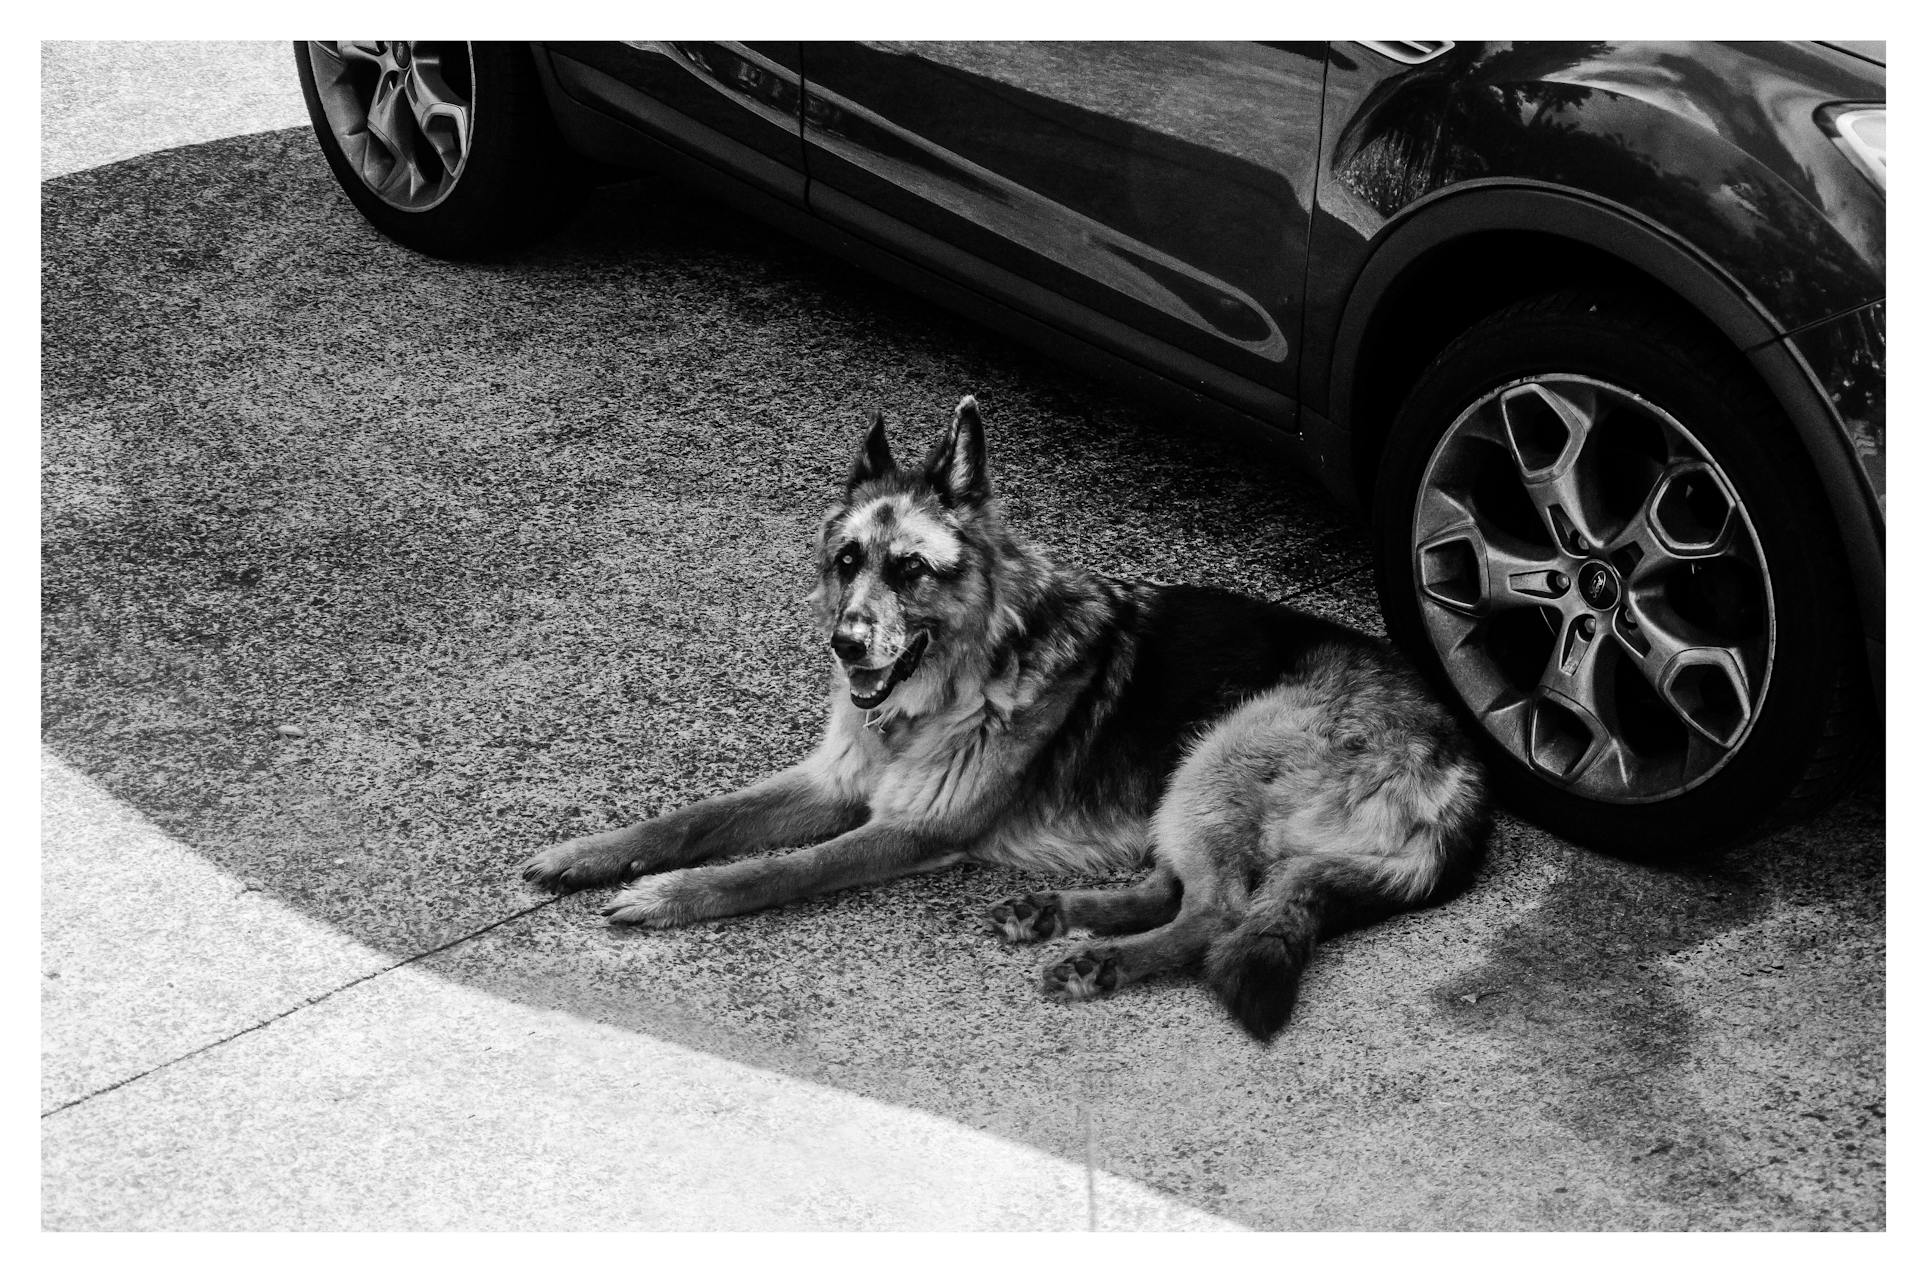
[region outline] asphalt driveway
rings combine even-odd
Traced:
[[[1318,494],[1191,437],[1180,422],[684,193],[642,181],[603,189],[559,238],[507,264],[456,266],[409,254],[367,230],[332,186],[310,137],[297,130],[208,142],[56,178],[43,184],[43,731],[55,792],[99,791],[153,839],[154,879],[77,880],[86,835],[47,834],[43,1208],[50,1227],[271,1226],[277,1152],[307,1164],[294,1226],[366,1226],[365,1211],[316,1203],[314,1182],[403,1160],[376,1127],[320,1152],[330,1117],[395,1086],[498,1120],[544,1110],[580,1136],[474,1140],[439,1118],[416,1124],[446,1177],[388,1213],[391,1226],[491,1226],[476,1183],[490,1171],[555,1170],[622,1112],[607,1075],[668,1086],[719,1071],[786,1084],[762,1106],[773,1125],[824,1127],[796,1152],[847,1197],[823,1222],[852,1227],[890,1180],[836,1177],[855,1158],[839,1103],[788,1116],[792,1093],[902,1111],[1016,1147],[1023,1163],[1084,1165],[1089,1187],[1041,1210],[928,1195],[917,1212],[935,1227],[1225,1223],[1278,1228],[1876,1228],[1884,1225],[1884,795],[1875,785],[1814,822],[1683,872],[1618,863],[1502,818],[1483,882],[1460,901],[1330,943],[1309,975],[1293,1028],[1264,1052],[1236,1033],[1196,982],[1170,979],[1072,1009],[1040,1000],[1036,951],[1000,948],[974,928],[979,910],[1041,879],[986,867],[898,882],[682,932],[609,930],[592,894],[550,901],[519,882],[517,865],[534,849],[736,786],[803,756],[816,730],[828,670],[802,612],[808,537],[875,405],[927,440],[962,392],[979,396],[1007,517],[1058,554],[1113,572],[1232,585],[1378,630],[1362,533]],[[494,1003],[590,1025],[592,1048],[484,1080],[472,1076]],[[271,902],[346,952],[304,971],[265,922],[218,921],[166,936],[167,873],[203,871],[213,916]],[[732,1217],[619,1206],[636,1182],[568,1183],[609,1226],[754,1226],[750,1163]],[[329,1065],[328,1012],[367,1045],[361,1076],[261,1085],[254,1073]],[[63,966],[105,948],[145,989],[130,1018]],[[647,1150],[665,1175],[693,1140],[668,1138]],[[457,999],[460,1028],[420,1025]]]

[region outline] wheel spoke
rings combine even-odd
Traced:
[[[1582,766],[1580,776],[1589,788],[1620,794],[1630,793],[1643,788],[1649,769],[1644,759],[1627,744],[1617,732],[1609,732],[1602,737]]]
[[[1635,570],[1658,570],[1679,562],[1695,562],[1728,555],[1758,564],[1742,533],[1738,512],[1739,504],[1712,465],[1695,459],[1670,465],[1660,476],[1629,520],[1604,546],[1610,557],[1624,551],[1631,552]]]
[[[350,64],[380,65],[384,42],[377,41],[309,41],[309,48],[318,51],[340,67]]]
[[[1450,658],[1459,654],[1482,628],[1482,623],[1470,613],[1462,613],[1449,607],[1444,609],[1430,609],[1427,616],[1429,628],[1434,635],[1436,648],[1445,656]]]
[[[1582,485],[1582,461],[1597,412],[1597,395],[1591,386],[1576,381],[1552,386],[1539,382],[1527,382],[1509,389],[1499,398],[1499,411],[1505,442],[1527,494],[1552,540],[1571,552],[1580,553],[1599,541],[1600,511],[1592,507]]]
[[[457,175],[468,151],[470,136],[470,105],[449,87],[444,78],[438,52],[418,53],[407,77],[407,96],[415,120],[421,133],[434,148],[445,170],[452,175]]]
[[[1520,754],[1536,769],[1560,781],[1613,786],[1623,780],[1631,758],[1620,741],[1612,707],[1612,685],[1618,652],[1609,635],[1576,622],[1567,622],[1558,636],[1541,678],[1528,702]]]
[[[367,109],[367,123],[369,129],[398,161],[403,155],[403,129],[401,82],[400,75],[387,72],[377,83]]]
[[[1493,738],[1514,755],[1528,755],[1528,731],[1534,705],[1533,699],[1505,693],[1492,705],[1480,713],[1479,720]]]
[[[1636,570],[1656,571],[1672,564],[1675,559],[1652,524],[1652,509],[1658,489],[1656,485],[1626,524],[1607,545],[1607,554],[1617,558],[1622,551],[1630,554]]]
[[[1578,622],[1568,622],[1559,634],[1537,687],[1537,694],[1552,697],[1596,720],[1601,716],[1602,676],[1611,670],[1612,640],[1595,627]]]
[[[1737,649],[1708,640],[1656,604],[1634,604],[1631,628],[1616,627],[1622,634],[1619,644],[1661,701],[1693,734],[1723,752],[1736,746],[1751,721],[1753,693],[1746,660]]]
[[[393,158],[393,167],[375,186],[376,191],[391,199],[414,200],[431,182],[421,171],[402,75],[394,73],[384,77],[376,88],[368,112],[368,129]]]
[[[1553,607],[1569,587],[1563,559],[1549,548],[1526,544],[1476,520],[1462,520],[1434,534],[1415,548],[1420,588],[1428,599],[1460,614],[1482,616],[1523,607]]]
[[[1649,762],[1623,737],[1615,704],[1616,676],[1623,649],[1603,628],[1589,635],[1571,622],[1562,636],[1533,696],[1525,701],[1524,732],[1516,751],[1538,770],[1558,780],[1603,797],[1627,796],[1643,789],[1652,774]]]

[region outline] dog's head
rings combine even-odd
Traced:
[[[819,586],[812,595],[815,614],[845,678],[850,699],[861,710],[877,707],[918,672],[928,682],[944,660],[948,647],[978,628],[987,594],[982,577],[984,534],[992,524],[983,426],[975,399],[969,395],[956,406],[951,423],[917,468],[896,466],[887,441],[885,418],[878,411],[858,451],[841,499],[827,512],[818,543]]]

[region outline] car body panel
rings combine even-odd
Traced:
[[[1827,398],[1834,416],[1859,460],[1862,473],[1884,513],[1886,494],[1886,303],[1879,301],[1793,333],[1788,339]]]
[[[1823,46],[1840,51],[1883,68],[1886,66],[1886,41],[1827,40],[1818,42]]]
[[[1078,365],[1116,388],[1150,394],[1177,411],[1182,419],[1296,467],[1303,458],[1295,437],[1275,422],[1290,419],[1291,399],[1222,372],[1200,359],[1152,341],[1096,313],[1072,305],[984,262],[960,260],[949,249],[903,225],[880,222],[877,214],[850,202],[845,217],[862,231],[853,233],[705,161],[701,143],[714,131],[684,119],[659,132],[625,101],[639,91],[542,46],[536,56],[561,133],[577,152],[604,163],[658,173],[727,202],[767,224],[1053,356]],[[992,275],[996,292],[1020,296],[1026,304],[1000,299],[977,284]]]
[[[1488,181],[1554,187],[1628,210],[1663,238],[1693,246],[1765,320],[1765,330],[1728,332],[1742,348],[1882,298],[1885,272],[1884,202],[1812,122],[1820,105],[1885,95],[1864,63],[1815,46],[1596,43],[1461,44],[1435,59],[1411,68],[1359,46],[1336,44],[1329,57],[1326,117],[1306,324],[1309,333],[1336,330],[1366,260],[1442,191]],[[1301,399],[1314,410],[1328,410],[1332,348],[1309,359]],[[1527,229],[1551,235],[1561,228],[1544,219]]]
[[[690,143],[702,159],[727,174],[796,204],[805,202],[805,169],[801,136],[801,45],[797,42],[579,42],[549,42],[549,69],[567,95],[608,115]]]
[[[1870,642],[1884,632],[1884,199],[1813,121],[1822,105],[1884,100],[1884,70],[1845,51],[1814,45],[1461,43],[1413,66],[1361,44],[1252,46],[836,45],[546,45],[548,85],[570,141],[609,160],[654,149],[709,188],[887,276],[1122,381],[1175,386],[1192,413],[1278,447],[1343,497],[1363,503],[1367,486],[1354,461],[1352,390],[1366,379],[1365,335],[1396,280],[1425,256],[1472,235],[1541,235],[1631,267],[1688,303],[1745,354],[1798,428],[1843,533]],[[1216,71],[1229,87],[1216,101],[1201,89]],[[1267,118],[1257,109],[1261,92],[1280,104]]]
[[[1780,392],[1815,398],[1831,422],[1827,445],[1814,452],[1815,464],[1842,532],[1862,623],[1869,642],[1869,668],[1884,696],[1886,446],[1886,378],[1885,301],[1880,301],[1801,330],[1755,353],[1756,369],[1767,372],[1758,355],[1769,354],[1778,364],[1771,377]],[[1817,404],[1807,400],[1798,414],[1812,415]]]
[[[1204,358],[1227,374],[1288,397],[1293,394],[1321,89],[1320,47],[1237,43],[828,42],[806,46],[806,140],[814,210],[867,234],[884,224],[902,225],[1165,346]],[[847,218],[854,205],[879,217]]]

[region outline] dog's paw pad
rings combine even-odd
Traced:
[[[1085,1000],[1108,993],[1118,986],[1120,955],[1114,950],[1089,947],[1073,954],[1048,967],[1042,974],[1042,992],[1047,998],[1069,1001]]]
[[[1053,894],[1030,894],[1020,898],[1010,898],[991,908],[986,915],[986,929],[1008,944],[1033,942],[1049,939],[1060,934],[1064,928],[1057,896]]]

